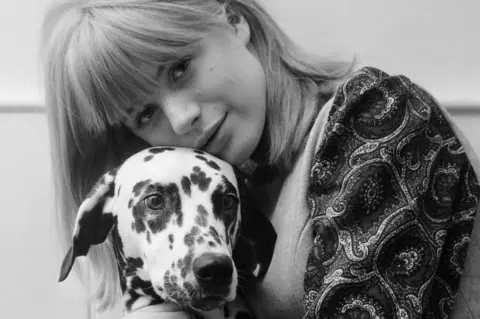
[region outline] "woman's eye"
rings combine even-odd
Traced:
[[[191,59],[192,58],[185,58],[172,65],[172,66],[169,71],[169,76],[170,80],[172,83],[176,83],[188,70],[190,65]]]
[[[147,207],[152,210],[158,210],[163,208],[164,204],[164,198],[159,195],[153,195],[149,196],[144,200]]]
[[[151,120],[155,113],[157,108],[154,104],[147,104],[144,108],[138,115],[136,121],[137,128],[141,128],[145,126]]]
[[[229,210],[233,209],[238,202],[238,201],[237,197],[231,194],[226,194],[223,198],[223,209],[225,210]]]

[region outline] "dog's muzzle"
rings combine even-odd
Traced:
[[[205,310],[217,307],[226,301],[226,299],[231,293],[234,270],[234,265],[231,257],[225,254],[217,253],[205,253],[193,260],[192,267],[193,272],[198,284],[198,288],[202,293],[202,298],[191,301],[194,308]]]
[[[228,295],[232,281],[233,269],[233,263],[231,257],[224,254],[206,253],[201,256],[196,258],[193,262],[193,272],[201,288],[208,294],[217,295],[221,297]]]

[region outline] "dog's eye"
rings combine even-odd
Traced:
[[[149,196],[144,200],[147,207],[153,210],[157,210],[162,208],[164,205],[164,198],[159,195],[153,195]]]
[[[226,210],[231,210],[238,202],[237,197],[231,194],[225,194],[223,198],[223,209]]]

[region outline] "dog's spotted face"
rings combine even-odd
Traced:
[[[186,307],[202,310],[209,310],[236,298],[237,271],[232,259],[232,250],[239,233],[240,221],[240,195],[234,171],[230,165],[201,151],[183,148],[157,147],[137,153],[126,161],[119,168],[104,175],[81,205],[77,218],[72,248],[65,258],[62,268],[61,281],[67,277],[76,256],[86,255],[90,246],[100,243],[111,233],[121,274],[122,286],[127,305],[132,308],[138,300],[163,301],[172,301]]]

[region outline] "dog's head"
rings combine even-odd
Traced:
[[[120,270],[123,290],[136,289],[131,286],[139,282],[146,284],[162,299],[206,311],[236,297],[237,271],[232,259],[232,250],[238,236],[241,216],[239,190],[234,170],[229,164],[200,151],[184,148],[156,147],[139,152],[124,162],[120,167],[103,175],[82,203],[79,209],[74,230],[72,245],[63,262],[60,277],[61,282],[68,276],[76,257],[86,255],[91,246],[104,242],[111,233]]]

